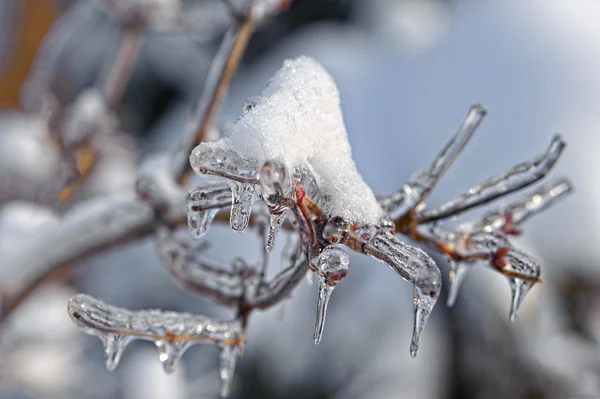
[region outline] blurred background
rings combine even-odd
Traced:
[[[332,297],[324,339],[317,348],[312,341],[318,287],[302,283],[287,303],[252,315],[246,345],[234,382],[232,398],[370,398],[583,398],[600,397],[600,183],[600,2],[593,0],[489,0],[484,2],[449,0],[295,0],[290,9],[258,26],[217,121],[234,121],[247,98],[258,93],[285,59],[309,54],[323,64],[338,82],[347,129],[357,167],[375,193],[391,192],[404,184],[412,173],[428,164],[455,131],[472,103],[481,103],[490,113],[469,146],[432,195],[431,205],[439,205],[478,182],[545,150],[554,132],[560,132],[569,145],[553,176],[569,176],[577,193],[529,222],[516,242],[542,262],[544,282],[531,291],[515,323],[508,323],[510,291],[503,276],[483,267],[472,268],[453,309],[444,306],[446,292],[428,323],[418,358],[410,359],[409,344],[412,331],[412,286],[391,274],[387,267],[363,256],[352,256],[350,274]],[[130,77],[116,111],[115,134],[103,142],[105,155],[66,206],[43,200],[53,189],[51,170],[61,163],[61,154],[45,150],[40,88],[30,79],[43,38],[54,35],[76,3],[85,3],[86,23],[71,25],[51,55],[53,100],[64,109],[86,89],[104,86],[124,33],[116,17],[102,3],[90,0],[1,0],[0,7],[0,177],[0,283],[5,295],[16,272],[3,267],[41,229],[56,223],[68,208],[119,190],[131,190],[139,167],[157,154],[174,149],[201,94],[208,68],[230,21],[225,7],[217,0],[183,1],[189,30],[175,33],[159,29],[145,32]],[[214,398],[218,390],[218,351],[211,346],[191,348],[174,375],[164,375],[155,347],[148,343],[132,343],[115,373],[104,369],[102,342],[77,330],[66,313],[67,299],[75,292],[86,292],[110,304],[135,309],[158,308],[227,317],[227,311],[203,298],[185,292],[171,280],[159,262],[151,236],[74,263],[36,288],[0,326],[0,398]],[[227,263],[233,254],[256,260],[259,244],[255,235],[235,236],[227,226],[211,227],[209,256]],[[446,261],[437,257],[443,275],[449,273]],[[17,183],[12,180],[16,169],[21,174]]]

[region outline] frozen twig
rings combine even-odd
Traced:
[[[244,340],[244,330],[240,320],[224,321],[187,313],[181,313],[152,310],[133,311],[108,305],[87,295],[77,294],[70,299],[68,307],[69,314],[75,323],[87,333],[98,336],[105,346],[106,366],[111,371],[117,367],[123,352],[130,342],[137,339],[154,342],[159,351],[159,358],[166,372],[170,373],[174,371],[185,351],[194,345],[204,343],[219,345],[221,349],[221,362],[222,396],[226,396],[229,391],[237,357]]]
[[[183,186],[189,177],[190,172],[188,159],[192,149],[201,142],[205,140],[216,113],[220,105],[224,100],[234,74],[241,60],[256,23],[251,13],[253,1],[251,0],[242,18],[234,20],[234,25],[226,33],[210,68],[203,93],[194,118],[189,122],[188,129],[180,146],[174,155],[172,167],[174,176]]]
[[[559,179],[540,186],[535,191],[515,200],[501,206],[496,210],[488,212],[483,216],[475,220],[463,223],[460,226],[462,230],[468,233],[474,233],[480,231],[492,232],[493,231],[500,231],[506,234],[520,234],[519,226],[531,217],[546,209],[572,192],[573,188],[572,184],[566,179]]]
[[[501,174],[486,180],[478,185],[473,187],[455,199],[447,202],[438,208],[431,210],[425,210],[415,217],[421,223],[428,223],[447,218],[492,201],[500,197],[522,189],[542,179],[552,168],[565,148],[566,144],[559,135],[556,135],[545,153],[538,156],[530,161],[522,163]]]
[[[420,207],[434,188],[444,174],[450,167],[461,153],[481,123],[487,112],[481,105],[477,104],[471,107],[465,119],[457,132],[436,157],[432,163],[427,169],[417,172],[415,176],[397,192],[386,196],[377,197],[384,211],[394,218],[401,218],[409,212]]]
[[[157,221],[155,211],[148,203],[137,200],[134,196],[115,195],[110,197],[87,200],[65,214],[58,224],[36,232],[17,254],[3,262],[3,268],[8,274],[4,280],[2,291],[4,296],[2,313],[0,313],[0,322],[6,318],[14,307],[9,305],[25,293],[30,291],[30,287],[38,282],[63,265],[83,260],[106,249],[113,248],[144,237],[154,232]],[[181,215],[176,219],[183,218],[185,210],[180,208]]]
[[[174,237],[168,231],[161,231],[157,243],[158,250],[163,264],[175,279],[185,288],[190,291],[215,298],[219,303],[234,306],[239,305],[244,295],[244,280],[254,271],[244,264],[234,270],[230,270],[208,259],[182,240]]]
[[[138,57],[144,36],[143,32],[144,26],[140,23],[131,23],[125,27],[121,43],[112,67],[104,85],[104,96],[109,109],[114,110],[120,102]]]

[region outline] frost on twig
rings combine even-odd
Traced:
[[[221,395],[226,397],[231,386],[236,361],[244,340],[244,333],[240,320],[223,321],[187,313],[168,312],[157,310],[132,311],[107,305],[100,301],[84,294],[77,294],[69,300],[68,311],[73,321],[88,334],[99,336],[105,347],[106,367],[112,371],[117,367],[124,350],[129,343],[136,339],[150,341],[156,345],[159,351],[159,358],[166,372],[170,373],[174,371],[185,351],[194,345],[203,343],[214,344],[221,348],[221,364],[220,373],[222,382]]]
[[[332,78],[319,63],[307,56],[285,62],[259,96],[252,99],[252,106],[245,107],[243,114],[232,127],[231,135],[214,142],[202,143],[191,152],[190,163],[196,173],[216,176],[227,180],[231,197],[230,224],[235,232],[244,232],[248,226],[254,203],[259,198],[267,205],[270,217],[267,250],[272,250],[277,233],[287,217],[300,232],[302,240],[302,252],[311,269],[319,275],[319,296],[314,341],[319,344],[322,336],[327,306],[333,288],[347,275],[349,264],[348,257],[341,246],[369,255],[387,264],[405,279],[415,285],[415,330],[410,354],[416,355],[421,332],[440,292],[441,280],[439,271],[433,260],[421,250],[403,243],[392,236],[393,224],[356,168],[343,120],[338,90]],[[203,185],[189,193],[188,204],[190,227],[195,237],[205,234],[217,209],[226,206],[228,195],[224,185]],[[441,175],[447,166],[437,165],[432,173]],[[445,153],[459,152],[449,147]],[[296,278],[298,267],[291,274]],[[462,138],[456,146],[463,147]]]

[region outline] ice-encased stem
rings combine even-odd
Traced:
[[[256,199],[255,192],[255,186],[251,184],[229,181],[232,195],[232,201],[230,217],[230,224],[235,233],[244,233],[248,226],[251,214],[252,208]]]
[[[320,275],[318,280],[319,286],[319,293],[317,307],[317,312],[314,335],[314,342],[317,346],[319,344],[322,338],[326,317],[327,308],[330,298],[335,286],[328,284],[325,278]]]
[[[222,399],[228,396],[231,390],[238,354],[239,356],[239,347],[235,346],[223,345],[220,352],[220,370],[221,386],[220,395]]]
[[[478,185],[473,187],[458,197],[452,200],[447,202],[436,209],[426,210],[419,216],[419,223],[428,223],[450,217],[459,213],[488,202],[526,187],[538,181],[544,177],[555,164],[564,149],[566,144],[559,135],[555,135],[545,153],[541,154],[530,160],[517,165],[505,172],[486,180]]]
[[[395,193],[385,196],[379,197],[378,200],[385,212],[394,218],[400,218],[407,212],[419,206],[428,196],[433,190],[440,179],[450,167],[466,146],[480,125],[487,112],[480,104],[471,105],[469,112],[456,133],[440,152],[428,168],[417,173],[402,189]]]
[[[502,205],[498,209],[488,212],[483,216],[477,219],[461,224],[464,231],[471,233],[479,231],[503,231],[510,221],[515,228],[529,219],[529,218],[546,209],[573,191],[573,185],[566,179],[559,179],[550,182],[539,187],[534,191],[522,197]]]
[[[74,322],[87,333],[99,337],[105,345],[107,358],[107,367],[111,370],[117,366],[125,346],[131,341],[137,339],[154,342],[160,350],[160,359],[166,371],[171,372],[177,365],[179,359],[188,347],[197,344],[208,343],[231,346],[241,345],[243,338],[243,329],[240,320],[224,321],[187,313],[165,312],[154,310],[133,311],[108,305],[87,295],[79,294],[72,297],[69,302],[68,309],[69,314]]]

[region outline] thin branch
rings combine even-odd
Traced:
[[[138,57],[140,48],[144,38],[143,29],[143,25],[139,23],[133,23],[126,26],[121,43],[109,75],[106,80],[104,88],[104,97],[107,108],[114,113],[120,102]],[[75,180],[65,186],[61,191],[59,197],[59,202],[64,203],[70,200],[87,179],[98,160],[98,151],[92,142],[92,139],[88,139],[74,152],[77,175]]]
[[[104,95],[108,108],[114,111],[120,102],[126,88],[139,54],[144,37],[143,31],[145,26],[140,23],[131,23],[126,26],[116,58],[104,86]]]
[[[419,223],[429,223],[448,218],[473,208],[490,202],[494,200],[524,188],[544,178],[554,165],[560,156],[566,145],[559,135],[556,135],[545,153],[538,156],[530,161],[522,163],[501,174],[486,180],[453,200],[449,201],[438,208],[433,210],[426,210],[415,216]]]
[[[2,291],[4,297],[3,311],[0,315],[0,323],[7,318],[26,293],[31,291],[31,287],[38,284],[63,265],[78,262],[100,252],[146,236],[155,231],[155,211],[146,203],[137,200],[132,196],[112,196],[107,198],[98,198],[84,202],[64,215],[60,222],[53,226],[36,231],[19,253],[7,260],[2,267],[8,274],[4,281],[11,284],[3,286]]]
[[[573,187],[569,180],[565,179],[559,179],[538,187],[535,191],[508,203],[501,205],[498,209],[488,212],[483,216],[475,220],[461,224],[461,227],[465,232],[472,233],[480,231],[500,231],[506,234],[520,234],[518,227],[528,219],[551,206],[569,194],[573,192]]]
[[[238,67],[255,27],[255,21],[252,16],[252,1],[250,1],[248,8],[242,19],[236,20],[234,26],[225,34],[218,52],[214,59],[210,68],[203,93],[195,117],[189,124],[188,131],[178,149],[174,154],[172,164],[173,175],[181,185],[185,185],[190,175],[188,158],[193,148],[206,139],[207,135],[219,106],[224,100],[234,74]]]
[[[487,112],[481,105],[475,103],[470,109],[467,115],[456,134],[449,141],[436,157],[428,168],[419,172],[406,184],[397,193],[377,198],[385,212],[394,218],[401,218],[407,213],[419,207],[424,202],[435,187],[441,178],[462,152],[480,125]]]
[[[156,244],[163,264],[177,282],[189,291],[212,297],[222,304],[232,306],[238,306],[244,294],[244,281],[251,269],[238,270],[232,271],[208,260],[188,244],[165,231],[161,231]]]
[[[133,311],[108,305],[87,295],[79,294],[71,298],[69,302],[69,313],[76,323],[91,333],[98,335],[111,334],[126,335],[143,340],[175,342],[179,341],[196,342],[222,343],[228,345],[239,345],[242,341],[242,330],[239,321],[223,321],[186,313],[167,312],[154,310]],[[183,331],[178,327],[185,326]]]

